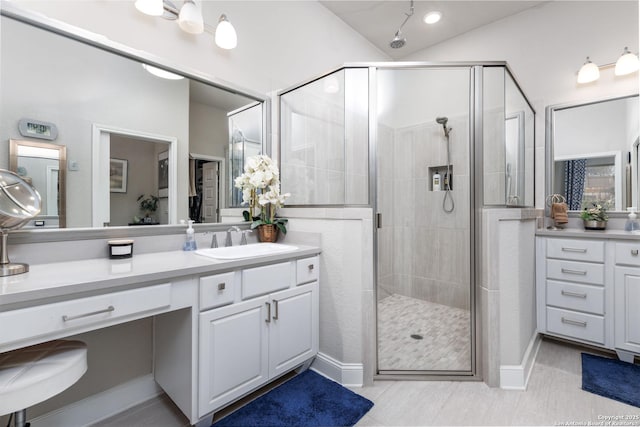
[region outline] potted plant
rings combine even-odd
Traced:
[[[585,229],[596,230],[604,230],[607,224],[608,218],[605,207],[601,204],[593,202],[589,206],[584,208],[580,215],[584,225]]]
[[[246,221],[251,221],[251,229],[258,229],[258,239],[262,242],[275,242],[280,231],[286,235],[286,227],[288,220],[276,216],[277,209],[283,206],[286,198],[290,197],[290,193],[280,194],[279,170],[270,157],[265,155],[259,155],[248,158],[245,165],[244,173],[235,179],[235,186],[243,190],[243,204],[249,205],[249,210],[243,212],[243,216]]]
[[[138,203],[139,201],[140,208],[145,214],[145,216],[141,222],[148,223],[152,223],[154,219],[150,216],[158,209],[159,198],[153,195],[150,195],[147,197],[143,194],[137,198]]]

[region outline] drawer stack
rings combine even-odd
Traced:
[[[604,254],[604,241],[599,241],[580,239],[546,239],[546,257],[545,261],[546,273],[545,287],[546,303],[545,307],[547,332],[554,334],[601,345],[605,344],[605,323],[604,319],[605,309],[604,285],[605,281]]]

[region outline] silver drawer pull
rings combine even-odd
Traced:
[[[566,317],[562,317],[561,319],[562,323],[578,326],[582,327],[586,327],[587,326],[587,322],[585,321],[580,321],[564,318]]]
[[[631,255],[634,256],[638,256],[639,251],[637,250],[639,249],[635,249],[631,250]]]
[[[224,290],[225,290],[226,286],[226,283],[224,282],[220,283],[219,283],[217,287],[219,291]]]
[[[580,248],[562,247],[562,251],[567,252],[587,253],[587,249],[585,248]]]
[[[265,320],[266,323],[270,323],[271,321],[271,304],[268,302],[266,302],[267,310],[267,316]]]
[[[105,313],[113,312],[116,309],[111,305],[104,309],[100,310],[83,314],[71,316],[64,315],[63,314],[62,319],[64,322],[92,316]]]
[[[273,320],[278,320],[278,302],[277,300],[273,300],[274,310]]]
[[[581,270],[575,270],[562,268],[561,271],[562,273],[569,274],[582,275],[586,275],[587,273],[587,271]]]
[[[308,267],[309,271],[313,271],[314,270],[314,266],[313,264],[309,264]]]
[[[562,290],[561,293],[563,296],[567,296],[581,298],[587,298],[587,294],[585,293],[579,293],[568,291]]]

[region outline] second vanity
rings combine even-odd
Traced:
[[[599,231],[567,230],[560,231],[539,230],[536,239],[536,283],[538,332],[616,351],[621,360],[632,362],[635,356],[640,354],[640,235],[615,230]]]
[[[318,304],[319,248],[297,245],[297,250],[282,254],[222,261],[180,251],[139,254],[130,259],[112,260],[105,258],[31,265],[29,273],[0,279],[0,353],[46,341],[70,336],[144,318],[154,317],[153,333],[154,353],[153,378],[193,424],[209,426],[214,412],[291,370],[310,363],[318,351]]]

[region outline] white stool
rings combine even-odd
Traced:
[[[0,354],[0,415],[15,413],[14,426],[26,426],[26,408],[55,396],[74,384],[87,370],[86,354],[87,350],[85,343],[78,341],[57,340]]]

